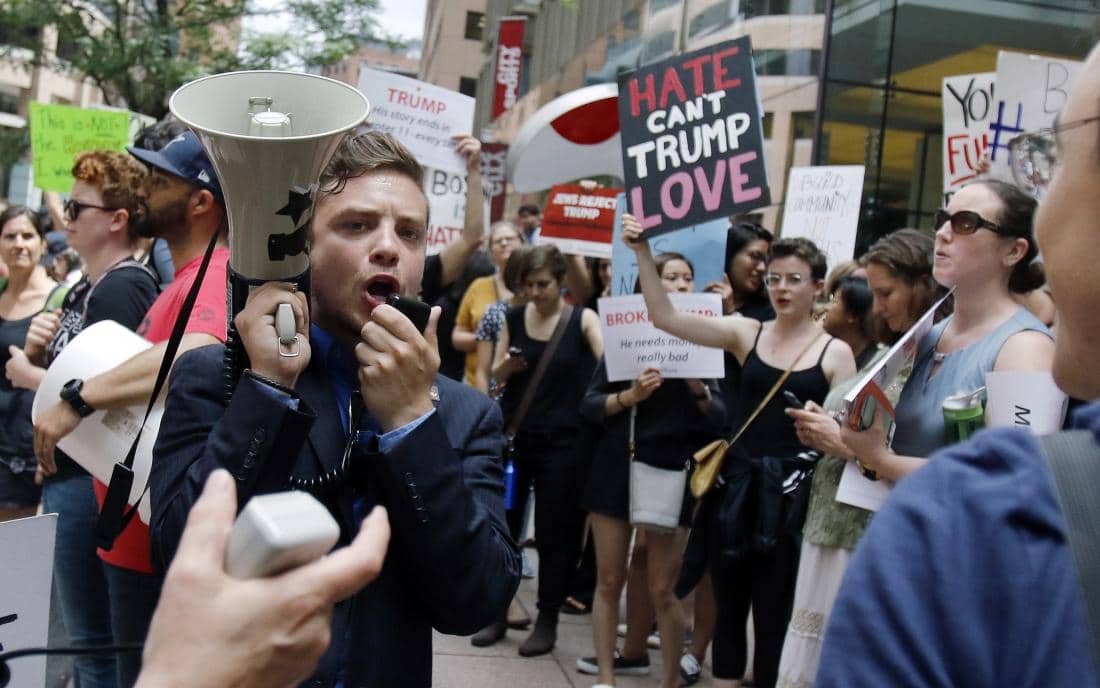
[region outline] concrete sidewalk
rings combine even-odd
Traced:
[[[574,665],[579,656],[594,656],[589,615],[580,616],[561,614],[556,649],[550,654],[535,658],[521,658],[516,651],[530,631],[509,631],[505,639],[490,648],[473,648],[468,638],[434,634],[433,685],[439,688],[589,688],[597,683],[596,677],[579,673]],[[658,685],[661,674],[660,651],[650,650],[651,671],[649,677],[618,677],[618,688],[651,688]],[[523,580],[520,589],[520,599],[524,607],[534,616],[535,604],[535,580]],[[710,686],[709,667],[704,667],[703,677],[695,686]]]

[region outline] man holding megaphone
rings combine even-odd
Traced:
[[[163,568],[173,558],[188,514],[210,472],[225,467],[236,477],[239,504],[256,495],[297,487],[319,497],[341,525],[341,544],[348,544],[373,505],[387,508],[393,534],[384,568],[377,580],[334,609],[331,644],[309,686],[429,686],[431,682],[431,628],[454,634],[471,634],[496,618],[506,608],[519,582],[520,562],[504,518],[500,456],[503,444],[500,411],[480,393],[439,375],[436,336],[439,308],[433,308],[423,335],[401,311],[385,302],[394,295],[416,298],[424,271],[428,211],[420,165],[402,145],[386,133],[368,132],[342,142],[322,174],[309,227],[310,298],[286,282],[270,282],[252,290],[235,323],[249,362],[227,403],[222,392],[223,346],[204,347],[181,356],[174,369],[151,472],[153,556]],[[291,304],[296,340],[292,356],[276,321],[282,303]]]

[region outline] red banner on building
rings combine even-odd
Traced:
[[[507,144],[499,143],[487,143],[483,142],[480,159],[480,169],[483,192],[490,204],[490,224],[503,219],[506,193],[506,162],[508,150]]]
[[[599,188],[590,190],[579,185],[567,184],[552,187],[544,210],[538,243],[556,243],[563,252],[595,257],[610,258],[617,196],[621,193],[620,189]]]
[[[496,67],[494,83],[494,95],[491,116],[494,120],[513,106],[519,97],[520,76],[523,57],[522,50],[526,18],[522,17],[505,17],[500,20],[497,44]]]

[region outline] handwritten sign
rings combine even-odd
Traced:
[[[457,174],[439,169],[425,168],[423,188],[429,203],[429,224],[427,232],[427,255],[437,254],[461,234],[465,219],[467,183],[465,174]]]
[[[998,108],[994,93],[996,72],[987,72],[946,77],[942,81],[943,125],[943,191],[945,199],[977,176],[977,167],[988,149],[990,119]]]
[[[852,258],[854,254],[865,167],[860,165],[837,166],[795,167],[790,170],[781,236],[785,238],[803,237],[814,242],[826,255],[830,266]]]
[[[1051,126],[1065,104],[1082,63],[1076,61],[1004,51],[998,53],[996,77],[997,104],[995,113],[989,122],[989,149],[994,175],[1004,179],[1012,179],[1008,156],[1008,143],[1017,135]]]
[[[1050,372],[991,371],[986,376],[988,423],[990,427],[1025,427],[1040,436],[1061,430],[1067,407],[1067,396],[1056,385]]]
[[[725,375],[722,349],[699,346],[657,329],[650,321],[643,296],[638,293],[624,296],[603,297],[597,301],[605,348],[606,364],[609,381],[633,380],[647,368],[656,367],[666,378],[721,378]],[[709,317],[719,317],[722,313],[720,296],[709,293],[674,293],[669,295],[674,307],[682,311],[688,311]]]
[[[721,281],[724,271],[725,244],[729,222],[723,218],[650,238],[649,243],[654,256],[667,252],[679,253],[687,258],[694,270],[695,290],[702,291],[709,283]],[[634,293],[638,272],[636,256],[632,250],[623,243],[621,217],[626,208],[625,194],[619,194],[611,249],[612,271],[612,285],[611,294],[615,296]]]
[[[611,258],[613,230],[616,216],[616,200],[621,191],[614,189],[597,189],[587,190],[579,185],[558,185],[551,189],[542,219],[538,243],[555,243],[563,252],[600,258]]]
[[[619,115],[625,182],[631,210],[645,229],[656,234],[755,209],[770,204],[770,194],[764,161],[760,102],[756,87],[751,41],[747,36],[645,66],[619,77]]]
[[[0,523],[0,551],[5,552],[4,563],[0,568],[0,652],[47,645],[55,537],[57,522],[57,513]],[[46,657],[34,656],[15,660],[7,664],[12,674],[11,688],[40,688],[46,684]]]
[[[71,172],[76,155],[87,150],[104,149],[122,151],[128,142],[131,118],[128,112],[85,109],[76,107],[30,102],[29,111],[33,172],[36,186],[44,190],[69,192],[73,183]]]
[[[455,151],[452,136],[472,132],[475,99],[465,95],[411,78],[365,67],[360,69],[358,88],[369,100],[372,107],[366,126],[392,134],[407,147],[423,165],[455,174],[466,175],[466,160]]]

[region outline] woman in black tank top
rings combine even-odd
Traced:
[[[789,367],[793,373],[781,386],[805,401],[822,402],[831,386],[856,373],[851,348],[843,341],[827,338],[810,317],[814,300],[824,286],[826,258],[812,242],[804,239],[781,239],[772,244],[765,281],[777,320],[768,324],[737,316],[713,318],[675,311],[661,286],[650,250],[635,217],[623,215],[623,240],[637,255],[640,279],[650,317],[658,328],[697,344],[723,348],[743,364],[741,387],[742,415],[750,416]],[[745,627],[749,605],[753,608],[756,639],[754,665],[755,686],[773,688],[793,596],[797,568],[799,523],[772,532],[774,545],[763,553],[744,547],[729,559],[719,556],[724,549],[715,546],[728,541],[730,526],[745,527],[723,516],[723,499],[741,494],[741,512],[753,516],[750,533],[757,532],[755,495],[757,482],[748,482],[758,470],[750,470],[742,457],[786,459],[801,450],[792,422],[783,412],[785,402],[780,388],[745,432],[736,451],[731,451],[723,471],[728,480],[724,488],[709,492],[698,516],[692,544],[706,549],[718,608],[713,651],[713,673],[716,686],[737,686],[747,662]]]
[[[513,539],[520,540],[530,488],[534,485],[536,542],[539,555],[538,615],[533,632],[518,650],[522,656],[538,656],[554,649],[558,612],[568,592],[568,583],[579,552],[584,521],[578,503],[582,485],[580,453],[575,450],[581,419],[579,410],[585,387],[603,348],[598,318],[592,310],[567,305],[561,295],[566,268],[565,258],[554,245],[537,245],[524,256],[519,279],[529,301],[507,312],[492,374],[498,385],[506,385],[501,401],[507,433],[514,433],[514,502],[507,516]],[[563,333],[538,381],[528,409],[519,407],[561,319],[566,317]],[[506,626],[503,618],[474,637],[477,645],[490,645],[504,635]]]

